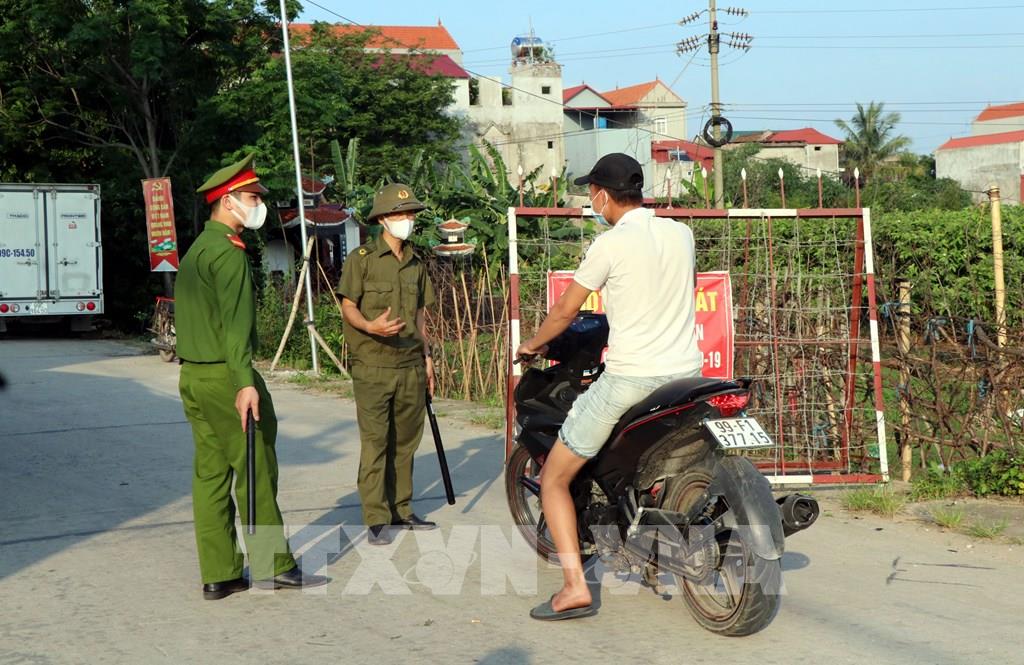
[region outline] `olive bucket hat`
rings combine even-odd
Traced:
[[[367,218],[367,223],[374,223],[380,216],[400,212],[417,212],[427,208],[422,202],[418,200],[410,187],[400,183],[391,183],[378,190],[374,197],[372,209]]]

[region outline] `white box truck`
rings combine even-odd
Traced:
[[[4,332],[12,320],[50,321],[69,317],[72,330],[89,330],[94,316],[103,313],[100,188],[93,184],[22,184],[0,183],[0,332]]]

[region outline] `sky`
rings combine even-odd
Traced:
[[[1005,0],[868,0],[858,3],[721,0],[719,4],[719,30],[752,34],[752,48],[746,52],[724,47],[719,61],[722,111],[737,130],[815,128],[841,140],[843,133],[833,124],[836,118],[849,119],[856,111],[856,103],[884,102],[886,110],[900,113],[899,133],[911,138],[914,152],[929,153],[951,137],[970,135],[970,122],[986,105],[1024,101],[1024,4]],[[297,21],[354,22],[369,25],[436,25],[440,19],[463,51],[465,68],[475,74],[508,77],[511,39],[530,31],[554,47],[556,59],[562,65],[565,88],[583,82],[601,91],[660,78],[688,103],[687,133],[697,135],[707,117],[710,98],[710,68],[706,48],[696,56],[676,54],[677,41],[707,32],[707,2],[637,2],[598,0],[576,3],[527,0],[511,3],[385,1],[376,3],[355,3],[327,0],[301,0],[305,9]],[[720,13],[729,6],[746,8],[750,14],[744,19]],[[704,9],[697,21],[679,27],[678,20]]]

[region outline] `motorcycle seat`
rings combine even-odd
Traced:
[[[627,411],[618,422],[609,440],[614,440],[621,432],[627,426],[635,420],[655,411],[665,408],[669,408],[694,401],[703,396],[714,393],[741,388],[740,384],[730,381],[700,377],[689,377],[673,381],[657,389],[648,397]]]

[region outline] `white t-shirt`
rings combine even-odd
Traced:
[[[684,373],[699,375],[702,365],[702,356],[697,344],[695,325],[695,246],[693,233],[687,224],[657,217],[651,209],[637,208],[626,213],[612,228],[596,237],[574,277],[575,282],[592,291],[601,291],[610,329],[606,368],[609,373],[624,376],[648,377]]]

